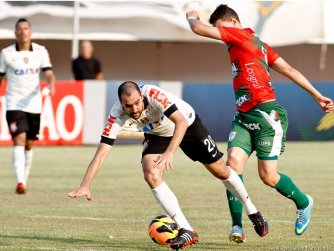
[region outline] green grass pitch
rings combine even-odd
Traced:
[[[84,198],[70,199],[67,194],[79,185],[88,164],[94,155],[96,146],[78,147],[35,147],[34,161],[28,186],[30,193],[26,196],[14,195],[15,180],[11,165],[11,147],[0,147],[0,250],[121,250],[143,250],[147,251],[170,250],[169,247],[159,246],[149,239],[147,228],[151,219],[157,215],[164,213],[154,199],[143,178],[140,162],[141,152],[141,145],[114,145],[103,167],[90,188],[94,199],[88,203]],[[279,171],[288,174],[303,191],[313,196],[315,204],[310,226],[306,233],[299,237],[294,234],[295,208],[293,202],[283,197],[274,190],[262,184],[257,174],[256,159],[253,155],[245,168],[244,177],[246,187],[255,205],[266,217],[269,223],[269,235],[263,238],[257,236],[248,218],[244,214],[244,227],[247,238],[246,243],[238,245],[229,242],[230,219],[224,186],[199,164],[191,161],[179,149],[174,157],[174,171],[165,173],[166,181],[176,194],[182,209],[193,227],[200,236],[200,242],[184,250],[330,250],[334,250],[334,167],[333,163],[334,149],[334,142],[288,142],[285,153],[279,159]],[[220,143],[220,148],[226,153],[226,143]]]

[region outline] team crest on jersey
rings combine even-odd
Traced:
[[[153,107],[149,105],[146,110],[145,112],[148,116],[153,117],[157,115],[157,111],[156,110],[155,111]]]
[[[28,57],[24,57],[23,60],[24,63],[27,64],[29,63],[29,61]]]
[[[11,132],[11,133],[15,133],[18,129],[17,122],[11,122],[9,128]]]
[[[149,123],[149,119],[146,117],[142,118],[138,121],[143,124],[148,124]]]
[[[237,131],[231,131],[229,135],[228,141],[231,142],[235,137],[237,133]]]

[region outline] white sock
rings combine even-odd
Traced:
[[[175,195],[165,182],[163,181],[159,186],[151,190],[153,194],[157,201],[167,214],[171,217],[176,221],[180,228],[185,228],[185,229],[193,231],[192,227],[190,225],[186,219],[180,207],[177,199]]]
[[[253,214],[257,212],[257,210],[255,206],[251,201],[249,197],[245,187],[242,181],[235,171],[228,167],[231,170],[230,175],[228,179],[222,181],[225,186],[243,205],[247,214],[248,215]]]
[[[25,180],[24,184],[27,185],[27,183],[30,171],[32,164],[33,154],[33,150],[25,150],[25,165],[24,178],[24,182]]]
[[[24,146],[13,146],[12,153],[12,163],[14,171],[16,175],[17,183],[24,183],[24,177],[25,159]]]

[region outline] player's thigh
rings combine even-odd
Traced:
[[[188,128],[186,132],[180,145],[180,147],[187,156],[194,161],[198,161],[204,164],[210,164],[214,163],[218,161],[223,157],[223,153],[219,151],[216,143],[203,123],[197,115],[196,118],[192,125]]]
[[[273,108],[269,106],[269,109],[258,109],[255,111],[257,114],[257,120],[260,126],[260,129],[254,132],[254,146],[257,153],[258,158],[265,160],[273,160],[277,159],[280,154],[284,152],[285,146],[287,126],[288,125],[287,114],[285,109],[279,106]]]
[[[144,134],[145,138],[143,142],[142,162],[142,166],[145,180],[152,189],[160,185],[163,179],[165,169],[159,168],[154,167],[155,160],[157,159],[158,155],[163,153],[168,146],[171,139],[170,137],[164,137],[148,134]]]
[[[6,114],[6,118],[8,126],[9,129],[13,139],[17,136],[28,131],[29,129],[29,125],[27,113],[26,113],[22,111],[18,111],[14,110],[16,111],[7,111]]]
[[[27,139],[32,140],[36,140],[39,138],[40,124],[40,114],[28,113],[27,112],[28,121],[28,125],[29,125],[27,133]]]
[[[152,189],[157,187],[161,184],[163,180],[165,168],[160,168],[154,167],[154,162],[156,159],[158,155],[159,154],[145,154],[142,160],[142,166],[145,180]]]
[[[245,157],[247,161],[247,156],[250,156],[253,150],[252,131],[253,128],[250,129],[244,126],[249,124],[250,123],[245,116],[236,116],[234,121],[232,123],[229,135],[228,142],[228,150],[229,154],[228,159],[232,159],[232,158],[237,160],[241,157]]]

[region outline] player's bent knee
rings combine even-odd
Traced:
[[[161,175],[153,173],[145,173],[144,176],[144,178],[147,183],[150,187],[150,188],[154,188],[158,186],[162,183],[162,179]]]
[[[204,165],[210,172],[213,175],[217,178],[223,180],[227,179],[229,176],[229,170],[222,159],[214,163],[210,164],[204,164]]]
[[[267,175],[265,176],[260,176],[261,179],[264,184],[271,187],[275,187],[275,186],[277,182],[275,178],[273,177],[275,176]]]
[[[226,164],[239,174],[241,174],[243,170],[243,163],[240,159],[235,157],[236,156],[229,156],[228,160],[227,160]]]

